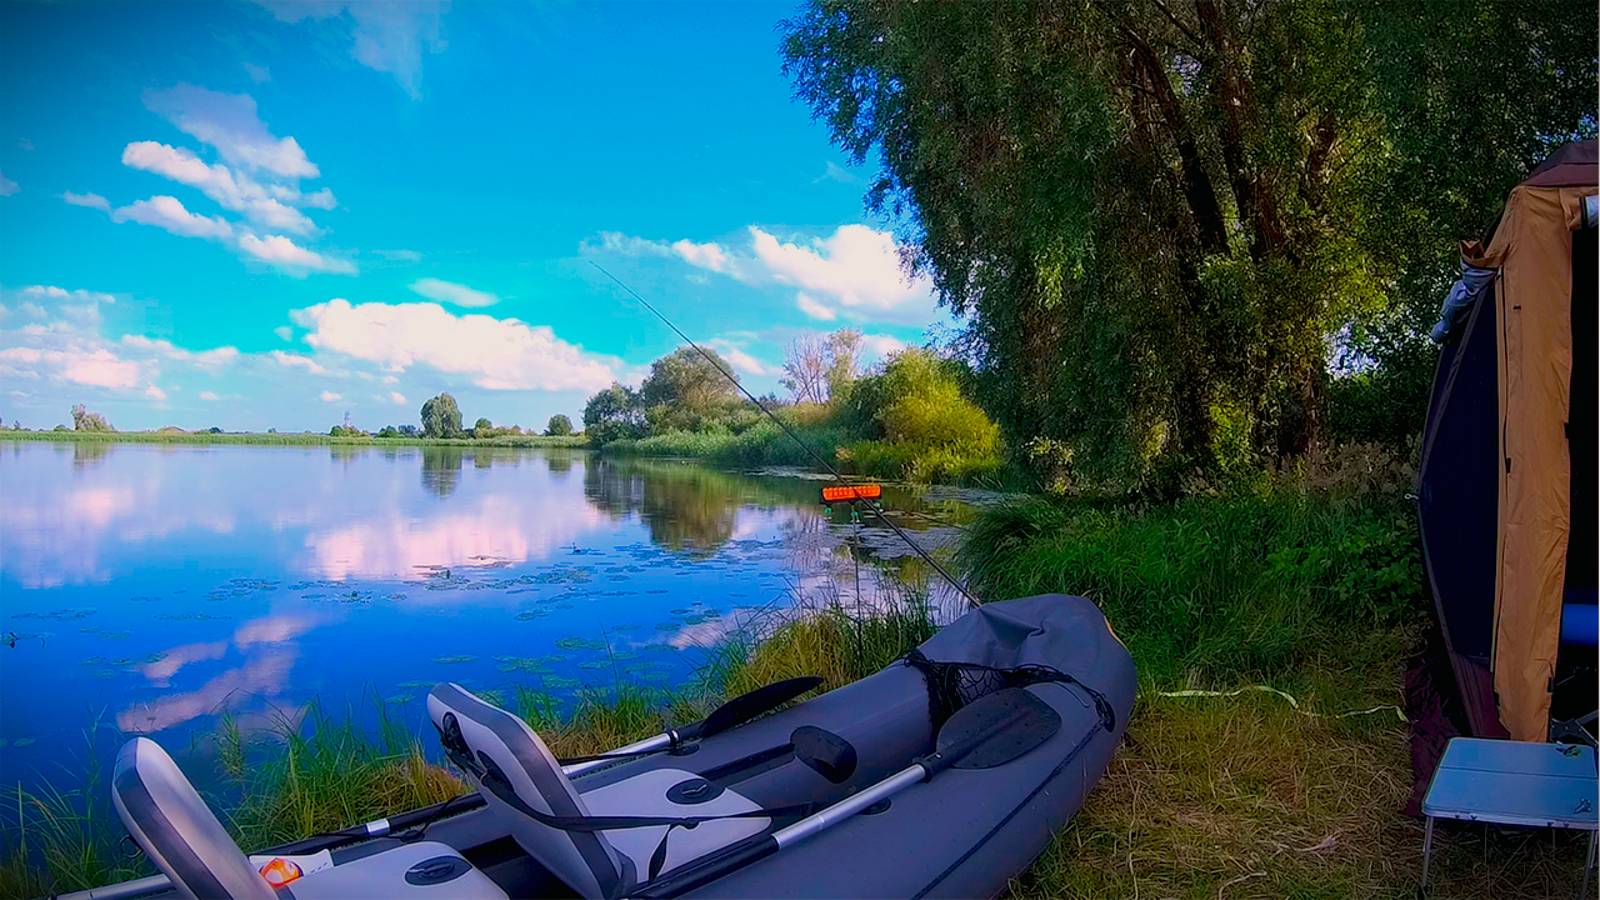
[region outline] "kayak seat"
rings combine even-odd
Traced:
[[[179,895],[192,900],[222,898],[237,900],[314,900],[338,898],[392,898],[428,896],[469,900],[503,900],[507,896],[497,885],[448,846],[428,841],[406,844],[306,874],[275,890],[235,843],[168,754],[152,740],[139,736],[123,745],[116,760],[112,780],[112,802],[130,835],[170,881]]]
[[[458,685],[446,682],[433,688],[427,699],[429,714],[450,756],[474,783],[520,847],[580,895],[588,899],[616,896],[647,878],[651,857],[671,827],[666,825],[600,829],[561,828],[536,819],[527,809],[545,817],[646,816],[708,816],[758,812],[762,807],[728,788],[701,803],[675,801],[673,787],[698,780],[693,773],[671,769],[654,770],[580,794],[540,737],[521,718],[480,699]],[[663,872],[766,828],[771,821],[764,816],[702,823],[693,828],[671,828]]]

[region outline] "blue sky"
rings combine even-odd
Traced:
[[[615,379],[636,383],[649,361],[676,346],[670,333],[587,264],[598,261],[664,309],[682,328],[725,352],[752,388],[774,389],[784,346],[805,332],[856,326],[875,355],[922,341],[929,325],[947,322],[927,281],[902,274],[888,223],[865,216],[861,200],[871,168],[849,166],[782,77],[777,25],[794,7],[751,3],[556,5],[298,2],[95,4],[0,4],[0,418],[37,428],[68,420],[71,403],[84,402],[122,428],[327,429],[348,411],[359,426],[415,422],[422,400],[443,389],[456,395],[467,418],[541,426],[552,412],[578,416],[585,396]]]

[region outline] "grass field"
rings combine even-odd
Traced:
[[[585,436],[507,435],[484,439],[468,438],[380,438],[373,436],[332,436],[318,433],[238,432],[212,433],[208,432],[142,431],[110,432],[76,431],[30,431],[0,430],[0,440],[90,443],[217,444],[278,445],[402,446],[459,446],[584,448],[588,445]]]

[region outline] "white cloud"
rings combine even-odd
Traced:
[[[410,286],[413,291],[427,298],[464,307],[485,307],[493,305],[499,301],[499,297],[494,294],[477,290],[462,284],[450,282],[435,278],[424,278],[414,282]]]
[[[281,366],[292,368],[300,368],[313,375],[321,375],[328,374],[328,370],[323,366],[310,357],[278,350],[274,350],[269,353],[270,358]]]
[[[341,298],[290,313],[295,322],[310,331],[304,339],[315,348],[383,365],[396,373],[419,363],[444,373],[464,375],[479,387],[494,390],[597,390],[613,381],[616,361],[590,354],[558,338],[548,326],[532,326],[513,318],[499,319],[483,314],[454,314],[435,303],[366,303],[354,305]]]
[[[144,395],[158,402],[165,402],[167,399],[167,393],[157,385],[152,384],[145,388]]]
[[[385,260],[398,262],[419,262],[422,258],[422,254],[417,251],[409,249],[387,249],[371,251]]]
[[[404,3],[346,2],[339,0],[257,0],[279,20],[292,23],[304,20],[336,19],[341,26],[348,24],[352,40],[351,55],[364,66],[392,75],[409,96],[418,100],[423,50],[437,52],[445,47],[440,33],[442,17],[449,0],[410,0]]]
[[[809,246],[784,242],[758,227],[750,227],[754,253],[774,279],[809,292],[814,300],[829,301],[851,312],[878,314],[911,312],[925,318],[932,314],[934,295],[932,281],[922,276],[907,278],[891,233],[860,225],[844,225],[828,238],[812,241]]]
[[[408,401],[405,395],[397,391],[389,393],[388,398],[391,403],[398,405],[406,405]]]
[[[289,341],[292,337],[292,329],[286,325],[274,327],[274,334],[284,341]]]
[[[336,392],[325,390],[320,393],[319,397],[323,402],[332,403],[342,400],[342,395]]]
[[[209,402],[217,401],[220,399],[219,395],[212,391],[208,390],[203,390],[198,393],[199,399]]]
[[[315,231],[314,223],[302,213],[270,194],[269,189],[242,173],[235,173],[223,164],[207,164],[189,150],[151,141],[137,141],[126,145],[122,157],[123,164],[129,167],[151,172],[197,189],[226,209],[243,213],[256,223],[270,228],[304,234]],[[297,191],[287,190],[280,193],[293,200],[301,199]]]
[[[813,184],[823,181],[832,181],[849,185],[864,185],[863,179],[830,160],[825,162],[825,168],[822,174],[813,180]]]
[[[798,292],[796,298],[796,304],[801,311],[810,317],[825,321],[831,321],[837,318],[837,312],[830,307],[816,300],[804,292]]]
[[[870,354],[875,354],[881,357],[886,357],[907,349],[908,343],[888,335],[878,334],[863,334],[862,339],[863,349]]]
[[[243,62],[242,65],[246,72],[253,82],[258,83],[264,83],[270,80],[271,74],[268,67],[248,62]]]
[[[69,290],[57,286],[31,285],[21,289],[21,295],[33,298],[56,301],[71,301],[90,304],[103,303],[111,304],[116,302],[115,296],[108,293],[76,289]]]
[[[707,340],[706,345],[727,360],[736,372],[743,375],[756,376],[776,375],[780,370],[776,367],[770,366],[753,357],[738,344],[726,339]]]
[[[602,231],[599,246],[585,242],[581,248],[587,252],[606,252],[637,256],[675,256],[694,267],[755,285],[778,284],[797,288],[795,303],[804,314],[826,322],[844,316],[860,320],[875,320],[924,324],[936,316],[936,297],[931,278],[907,275],[892,234],[862,225],[844,225],[825,237],[788,242],[755,225],[746,229],[751,241],[747,251],[717,242],[699,243],[685,239],[669,243]]]
[[[61,380],[81,385],[124,390],[136,388],[141,379],[141,370],[136,362],[122,359],[103,347],[73,347],[66,349],[23,347],[10,347],[0,351],[0,370],[24,366],[47,370],[48,374]]]
[[[290,179],[318,177],[319,171],[293,137],[279,138],[270,133],[258,116],[255,101],[248,95],[225,94],[186,84],[181,84],[169,89],[146,92],[144,101],[151,110],[166,118],[182,131],[215,148],[224,160],[232,164]]]
[[[71,191],[62,193],[62,200],[71,205],[97,209],[108,212],[110,208],[109,201],[103,196],[92,192],[79,194]]]
[[[0,196],[10,196],[18,193],[20,189],[17,183],[0,172]]]
[[[287,237],[280,235],[268,235],[264,238],[251,234],[245,234],[239,238],[238,246],[249,255],[295,275],[301,275],[311,272],[321,272],[337,274],[356,274],[356,265],[350,261],[327,256],[300,246]]]
[[[179,236],[213,239],[223,239],[232,235],[232,227],[220,217],[209,217],[189,212],[177,198],[166,195],[158,195],[117,209],[111,213],[112,220],[119,222],[131,221],[159,227]]]
[[[123,344],[134,349],[158,355],[170,360],[189,363],[209,370],[213,370],[231,364],[239,358],[240,352],[233,346],[223,346],[205,351],[192,351],[175,346],[172,342],[162,339],[154,339],[140,335],[125,335],[122,339]]]

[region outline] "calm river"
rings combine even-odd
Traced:
[[[180,757],[201,752],[224,713],[249,730],[297,719],[313,700],[331,714],[373,721],[380,701],[410,729],[422,733],[424,694],[433,683],[449,679],[508,699],[515,687],[534,687],[569,702],[578,691],[631,683],[677,685],[692,679],[713,646],[771,610],[833,600],[853,603],[858,558],[864,604],[882,593],[879,579],[914,579],[920,570],[885,529],[853,529],[844,510],[823,513],[816,479],[792,473],[733,473],[672,461],[603,459],[583,452],[508,449],[218,446],[6,442],[0,453],[0,784],[75,786],[96,761],[104,767],[127,734],[150,734]],[[886,504],[929,546],[948,541],[971,495],[890,490]]]

